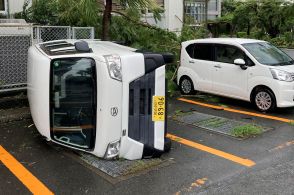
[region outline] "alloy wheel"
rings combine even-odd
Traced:
[[[265,111],[269,110],[271,107],[273,102],[272,101],[272,97],[267,92],[261,91],[256,94],[255,101],[256,105],[260,110]]]

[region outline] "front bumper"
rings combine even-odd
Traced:
[[[128,109],[128,127],[125,131],[125,135],[122,136],[120,157],[131,159],[135,159],[147,157],[152,156],[156,153],[163,152],[164,148],[165,137],[166,131],[166,111],[165,114],[165,121],[153,121],[152,118],[153,103],[152,102],[153,96],[165,96],[165,66],[161,66],[163,67],[158,68],[153,71],[146,74],[129,83],[129,98],[128,105],[122,105]]]
[[[276,95],[277,103],[277,107],[294,107],[294,82],[279,82],[279,87],[278,85]]]

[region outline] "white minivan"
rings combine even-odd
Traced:
[[[181,93],[186,95],[193,94],[195,90],[233,98],[252,102],[259,111],[265,112],[273,109],[277,107],[294,107],[294,60],[282,51],[269,43],[264,41],[250,39],[228,38],[212,38],[210,39],[203,39],[187,41],[182,43],[180,66],[178,70],[177,81],[180,87]]]
[[[49,141],[71,148],[87,152],[99,157],[110,159],[117,157],[133,160],[142,158],[157,157],[170,149],[170,140],[167,139],[165,85],[165,66],[167,62],[166,54],[150,53],[143,53],[135,49],[119,45],[111,42],[94,40],[60,40],[36,44],[30,47],[28,55],[28,97],[33,120],[38,131]]]

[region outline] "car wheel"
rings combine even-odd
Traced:
[[[190,95],[195,94],[194,88],[192,80],[188,77],[184,76],[186,77],[181,78],[180,83],[180,90],[183,95]]]
[[[257,109],[262,112],[267,112],[274,109],[276,106],[276,102],[274,94],[268,89],[264,88],[261,88],[256,90],[253,101]]]
[[[167,153],[171,150],[171,146],[172,144],[171,139],[167,138],[165,138],[164,148],[164,152]]]

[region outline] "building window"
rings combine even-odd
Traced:
[[[5,7],[6,7],[5,3],[6,5],[6,0],[0,0],[0,12],[2,12],[6,11]]]
[[[7,0],[0,0],[0,15],[6,15],[8,11],[7,8],[8,5],[6,4],[8,3]]]
[[[186,16],[188,16],[194,19],[195,21],[195,23],[200,23],[205,21],[206,17],[206,10],[205,1],[197,0],[188,0],[190,1],[185,1],[185,12]]]

